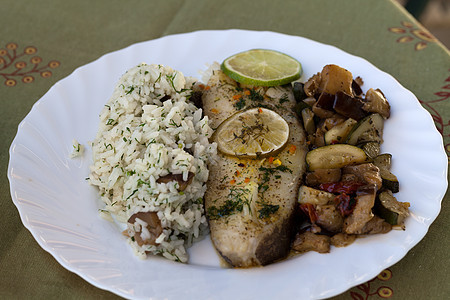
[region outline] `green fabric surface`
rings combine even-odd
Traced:
[[[450,154],[450,53],[442,44],[430,37],[417,22],[400,6],[389,0],[329,0],[243,1],[239,0],[219,1],[184,1],[180,0],[148,1],[131,0],[127,1],[49,1],[1,0],[0,5],[0,49],[12,54],[13,47],[18,55],[26,50],[34,53],[23,56],[15,62],[24,61],[28,64],[23,70],[32,71],[31,57],[39,56],[43,74],[29,73],[33,78],[14,75],[14,65],[0,71],[0,204],[0,209],[3,213],[0,224],[0,299],[107,299],[120,298],[109,292],[98,289],[64,268],[49,254],[41,248],[21,222],[18,211],[11,200],[7,175],[10,145],[17,131],[17,126],[30,110],[33,104],[57,81],[69,75],[77,68],[96,59],[102,55],[136,43],[171,34],[207,29],[232,29],[266,30],[301,36],[335,46],[349,53],[365,58],[380,69],[394,76],[401,84],[414,93],[432,115],[444,139],[447,155]],[[390,297],[394,299],[446,299],[450,293],[450,261],[448,253],[450,242],[449,193],[443,199],[441,212],[424,239],[399,262],[368,283],[355,287],[332,299],[374,299]],[[6,79],[16,79],[15,86],[7,86]],[[46,67],[51,61],[53,68]]]

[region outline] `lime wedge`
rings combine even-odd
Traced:
[[[218,150],[224,154],[228,155],[252,158],[260,158],[272,155],[285,146],[288,140],[289,134],[289,127],[286,121],[277,113],[269,109],[258,107],[239,112],[226,119],[217,129],[213,136],[214,141],[217,142]]]
[[[240,83],[257,86],[276,86],[289,83],[299,78],[302,72],[301,64],[295,59],[283,53],[277,51],[264,49],[254,49],[236,54],[224,60],[221,66],[222,71],[231,78]]]

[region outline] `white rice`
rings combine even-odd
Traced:
[[[74,158],[82,156],[84,153],[84,145],[80,144],[76,139],[73,139],[72,144],[73,149],[72,151],[69,155],[70,158]]]
[[[145,257],[147,253],[160,254],[169,259],[184,262],[189,259],[185,249],[207,233],[207,223],[205,218],[202,198],[205,191],[208,174],[207,163],[216,154],[216,145],[209,143],[208,139],[212,133],[212,129],[208,126],[208,118],[202,115],[202,111],[188,100],[194,80],[184,76],[181,72],[159,65],[140,64],[126,72],[118,82],[110,99],[100,115],[100,123],[96,139],[92,142],[93,154],[93,163],[89,180],[91,184],[98,187],[100,196],[105,205],[100,214],[113,216],[116,221],[124,223],[136,212],[156,212],[163,228],[162,233],[157,237],[155,245],[147,244],[139,246],[132,236],[139,231],[142,239],[148,239],[150,234],[146,227],[148,224],[138,218],[134,224],[128,223],[128,241],[139,256]],[[158,178],[171,174],[182,174],[183,180],[187,180],[189,172],[195,174],[192,181],[183,192],[178,191],[178,182],[158,183]]]

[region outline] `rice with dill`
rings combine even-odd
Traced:
[[[140,64],[126,72],[118,82],[110,99],[101,113],[98,133],[92,144],[93,158],[89,180],[91,184],[98,187],[100,196],[105,205],[101,213],[127,225],[126,235],[130,244],[139,256],[145,257],[147,253],[160,254],[169,259],[184,262],[188,259],[186,250],[194,241],[203,237],[208,230],[202,200],[208,176],[207,162],[216,154],[216,145],[209,143],[208,139],[212,133],[212,129],[208,126],[208,118],[189,100],[195,80],[184,76],[181,72],[159,65]],[[147,214],[157,217],[156,222],[160,230],[154,230],[153,225],[140,216]],[[176,174],[179,180],[160,180]],[[180,188],[181,183],[190,183],[184,188]]]

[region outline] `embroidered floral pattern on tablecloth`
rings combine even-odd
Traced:
[[[3,78],[4,85],[11,87],[16,85],[21,81],[24,83],[30,83],[34,81],[36,76],[39,76],[45,79],[53,75],[51,70],[60,66],[60,62],[56,60],[52,60],[47,63],[43,63],[43,59],[37,55],[38,49],[34,46],[26,46],[23,50],[19,50],[19,44],[12,42],[5,45],[5,48],[0,48],[0,78]]]
[[[448,100],[450,101],[450,76],[445,79],[443,86],[442,86],[440,91],[434,93],[434,95],[438,97],[437,99],[426,101],[418,99],[419,101],[423,106],[423,107],[427,109],[431,115],[434,121],[438,131],[442,134],[444,140],[444,144],[445,150],[450,160],[450,132],[446,131],[450,126],[450,119],[446,118],[439,113],[438,109],[433,106],[436,104]]]
[[[394,293],[393,289],[384,283],[388,281],[392,278],[392,270],[388,269],[383,270],[378,276],[371,280],[365,283],[359,285],[351,289],[349,292],[351,299],[358,300],[376,299],[380,299],[380,298],[384,299],[392,297]]]
[[[433,43],[437,41],[436,38],[426,31],[417,27],[416,28],[412,22],[402,21],[400,27],[391,27],[387,29],[393,33],[402,35],[396,40],[399,43],[405,43],[414,42],[414,49],[417,51],[425,49],[429,43]]]

